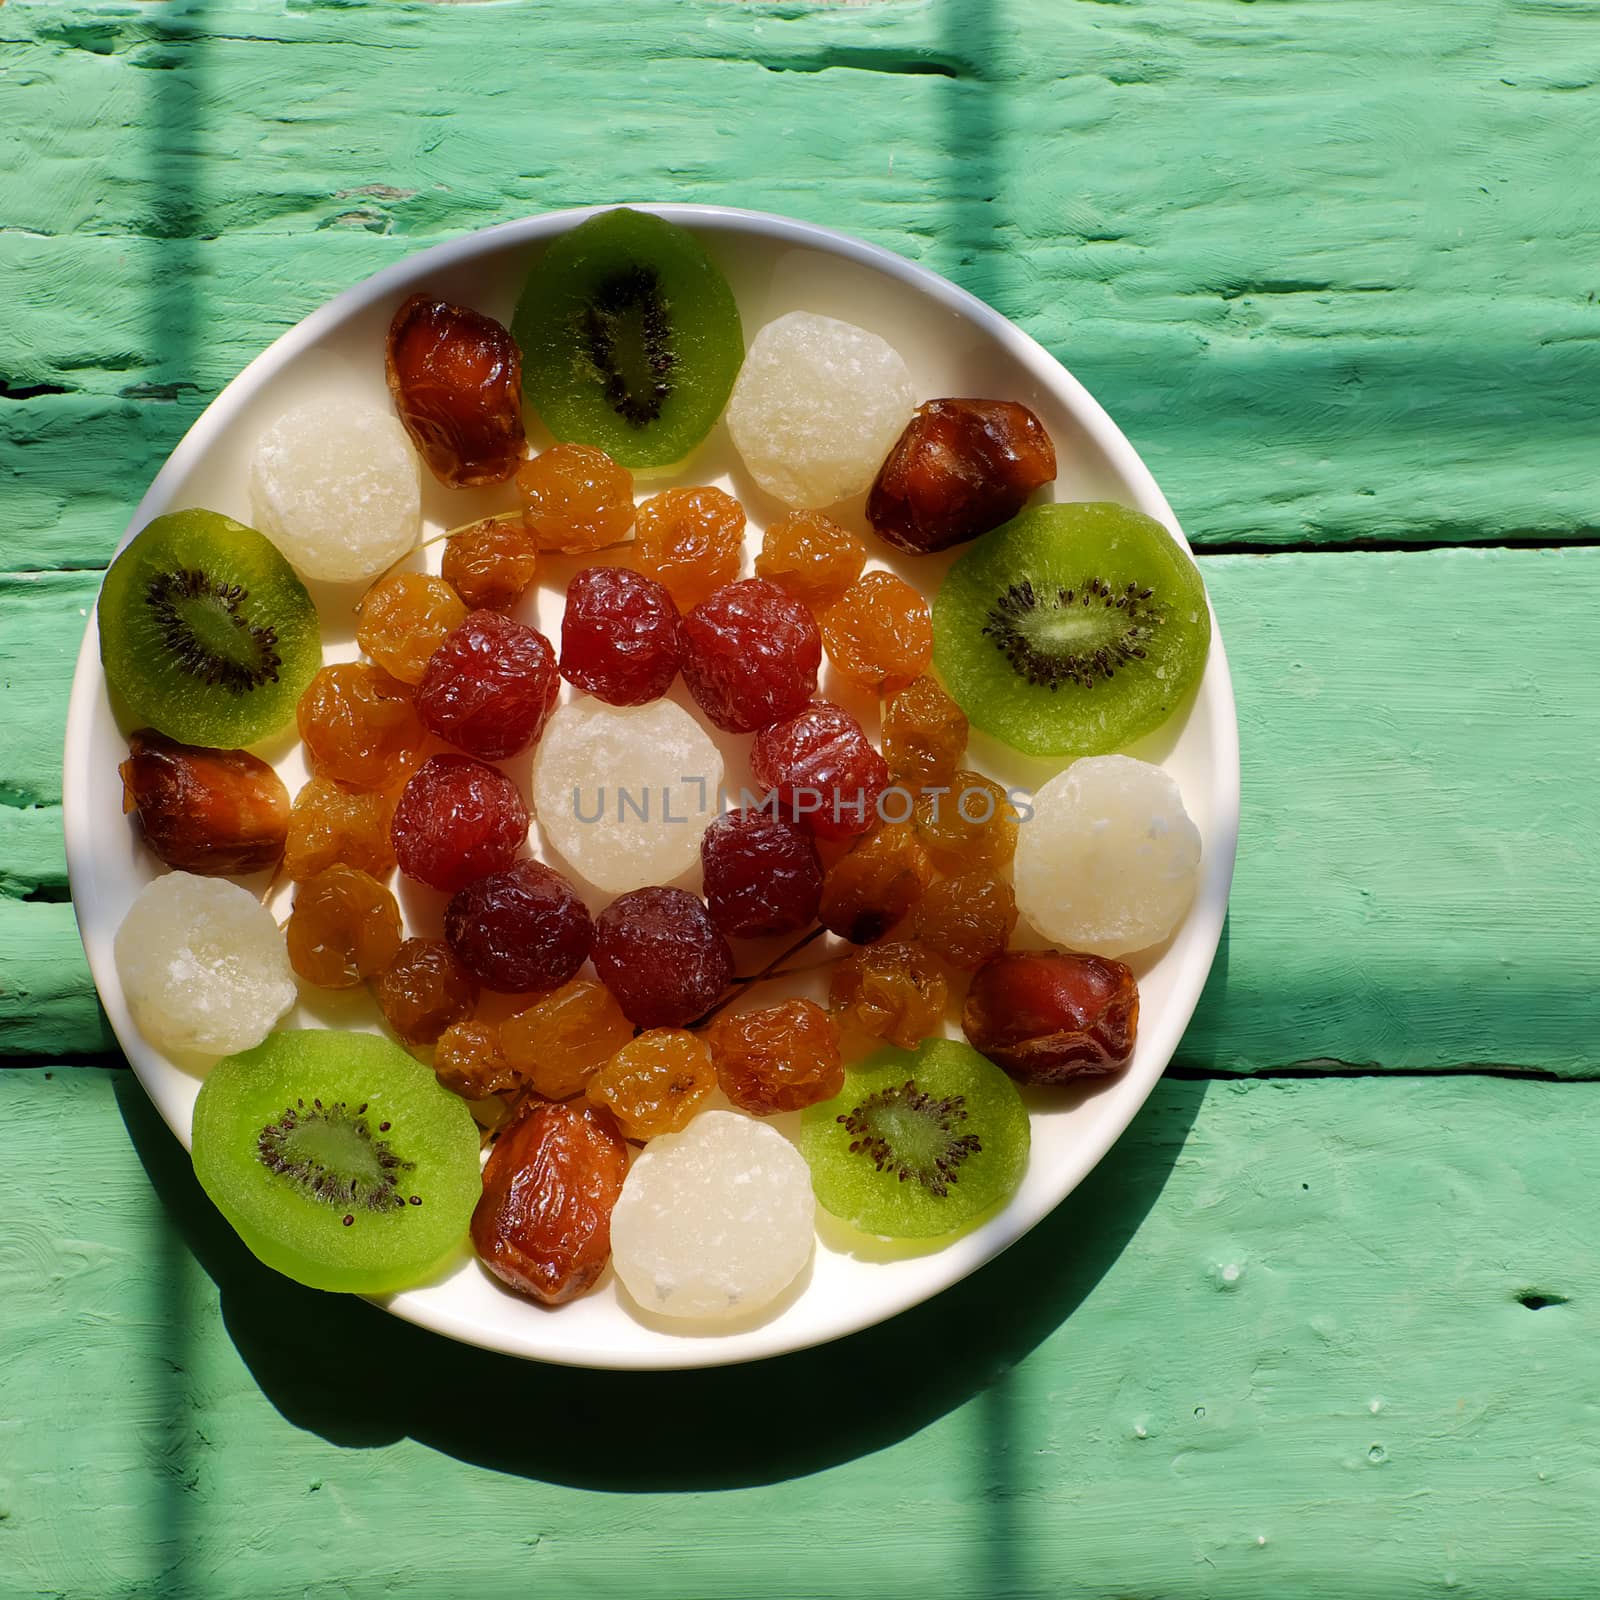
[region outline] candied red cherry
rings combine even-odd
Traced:
[[[890,781],[887,764],[871,743],[857,719],[841,707],[825,701],[809,705],[796,716],[758,734],[752,753],[752,770],[759,785],[776,796],[780,810],[819,838],[838,839],[863,834],[878,824],[877,806]]]
[[[513,780],[498,769],[469,756],[447,754],[431,757],[407,784],[395,808],[390,834],[399,868],[408,877],[450,894],[476,879],[510,867],[527,836],[529,817],[527,807]]]
[[[626,568],[594,567],[578,572],[569,583],[562,625],[560,671],[569,682],[613,706],[643,705],[663,695],[679,672],[682,621],[672,597],[662,584],[645,575]]]
[[[723,933],[731,937],[757,937],[796,931],[814,922],[822,890],[822,868],[812,839],[793,823],[753,808],[720,815],[702,835],[701,850],[704,890],[710,916]]]
[[[541,633],[492,610],[474,611],[447,636],[431,656],[416,695],[416,710],[424,725],[441,739],[485,760],[505,759],[530,747],[540,736],[559,692],[560,681],[554,649]]]
[[[729,946],[699,899],[679,888],[647,887],[620,896],[596,918],[593,951],[594,967],[631,1022],[643,1028],[684,1026],[720,999],[733,977],[733,960]]]
[[[1079,1077],[1105,1075],[1121,1070],[1133,1055],[1140,999],[1132,970],[1121,962],[1092,955],[1048,950],[998,954],[976,972],[962,1010],[962,1026],[973,1046],[1021,1083],[1039,1085],[1059,1084]]]
[[[589,954],[593,931],[588,911],[574,889],[560,873],[538,861],[524,860],[505,870],[480,878],[456,892],[445,911],[445,938],[468,972],[487,989],[505,993],[537,992],[556,988],[572,977]]]
[[[765,579],[748,579],[722,587],[688,613],[684,620],[683,675],[696,701],[714,724],[727,731],[750,733],[792,716],[809,700],[815,688],[821,657],[821,641],[816,623],[804,605]]]
[[[399,417],[433,475],[447,487],[460,488],[503,482],[515,473],[522,459],[525,440],[522,412],[521,355],[509,331],[490,317],[422,293],[409,298],[397,311],[388,334],[386,360],[387,380]]]
[[[940,398],[920,407],[887,457],[869,494],[866,516],[876,532],[890,544],[915,554],[937,551],[974,538],[1006,522],[1021,509],[1030,492],[1057,476],[1054,444],[1036,414],[1017,402]]]

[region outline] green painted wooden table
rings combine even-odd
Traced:
[[[520,0],[471,8],[356,0],[180,0],[158,5],[12,0],[0,6],[0,1048],[0,1596],[813,1596],[1600,1595],[1600,1206],[1600,707],[1596,439],[1600,418],[1599,4],[1592,0],[910,0],[857,8],[709,0]],[[746,1369],[653,1378],[541,1370],[466,1350],[266,1274],[203,1207],[182,1155],[119,1062],[77,945],[61,852],[59,750],[71,664],[100,570],[153,469],[218,387],[275,335],[342,286],[436,238],[571,203],[640,198],[718,200],[837,224],[946,272],[1018,320],[1091,386],[1146,456],[1199,549],[1233,662],[1244,749],[1245,827],[1229,930],[1210,987],[1167,1080],[1095,1176],[1032,1237],[940,1301],[836,1347]]]

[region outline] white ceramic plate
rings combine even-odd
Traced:
[[[1121,1077],[1067,1093],[1029,1092],[1034,1137],[1029,1169],[1013,1202],[981,1227],[933,1251],[902,1252],[823,1223],[812,1267],[779,1306],[751,1325],[720,1331],[680,1331],[627,1310],[609,1271],[592,1295],[553,1312],[516,1298],[468,1259],[445,1280],[382,1301],[392,1313],[456,1339],[516,1355],[578,1366],[657,1369],[727,1364],[810,1347],[879,1322],[962,1279],[1031,1228],[1080,1183],[1131,1120],[1165,1067],[1191,1015],[1218,946],[1238,836],[1239,786],[1235,708],[1221,639],[1214,631],[1209,663],[1194,703],[1133,752],[1161,762],[1177,780],[1204,840],[1203,880],[1194,906],[1170,943],[1136,962],[1142,997],[1138,1051]],[[797,308],[835,315],[880,332],[906,356],[921,399],[967,394],[1021,400],[1040,414],[1059,448],[1058,500],[1119,500],[1157,517],[1182,538],[1171,509],[1132,447],[1086,390],[1028,336],[974,297],[904,258],[818,226],[764,214],[704,206],[649,207],[698,234],[732,281],[748,337],[771,318]],[[254,439],[277,414],[308,395],[342,394],[387,406],[383,367],[384,334],[395,307],[412,292],[430,290],[508,321],[527,268],[545,243],[591,214],[579,209],[494,227],[418,253],[350,289],[301,322],[246,368],[202,415],[153,481],[123,541],[167,511],[202,505],[250,521],[246,476]],[[78,662],[67,724],[64,822],[73,899],[91,968],[110,1019],[134,1069],[164,1119],[186,1147],[198,1079],[146,1045],[129,1019],[111,952],[115,930],[138,889],[159,869],[122,814],[115,770],[127,749],[106,697],[92,616]],[[717,482],[738,494],[750,513],[750,553],[775,507],[743,474],[720,425],[686,471],[640,484],[643,494],[673,482]],[[450,493],[424,478],[425,537],[512,502],[507,491]],[[284,1026],[379,1026],[364,990],[354,997],[313,995]],[[1006,784],[1034,788],[1055,770],[975,736],[969,760]],[[329,660],[354,657],[352,591],[318,589]],[[550,562],[522,614],[556,638],[565,578],[582,563]],[[884,560],[875,540],[873,565],[891,565],[932,596],[949,558]],[[405,890],[401,896],[413,932],[436,933],[440,898]],[[293,792],[305,776],[298,749],[288,737],[267,748]],[[824,678],[822,691],[875,719],[875,708],[835,679]],[[729,787],[747,779],[744,740],[726,740]],[[821,994],[826,979],[788,980],[768,993]],[[439,546],[418,555],[437,571]],[[859,503],[844,513],[861,527]]]

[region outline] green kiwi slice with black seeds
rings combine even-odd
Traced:
[[[951,568],[933,605],[934,666],[973,725],[1030,755],[1079,757],[1118,750],[1164,723],[1198,681],[1206,662],[1212,626],[1204,588],[1194,562],[1159,522],[1141,513],[1109,502],[1035,506],[977,541]]]
[[[597,446],[629,468],[663,467],[681,460],[705,438],[725,406],[745,354],[741,324],[730,285],[691,232],[652,215],[623,208],[598,214],[553,242],[531,272],[512,328],[523,356],[524,395],[554,438]]]
[[[157,517],[115,559],[104,580],[97,610],[102,661],[108,684],[132,720],[188,744],[219,747],[248,746],[291,722],[299,696],[321,664],[320,628],[315,607],[306,589],[280,553],[263,535],[217,512],[193,509]]]
[[[276,1033],[253,1049],[217,1062],[200,1089],[193,1116],[193,1162],[201,1185],[251,1250],[269,1266],[313,1288],[369,1294],[389,1293],[425,1281],[463,1249],[471,1214],[481,1192],[478,1131],[466,1103],[440,1086],[433,1072],[383,1036],[319,1029]]]

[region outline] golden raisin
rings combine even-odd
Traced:
[[[448,538],[443,555],[441,577],[452,585],[467,608],[506,611],[516,604],[533,582],[536,574],[538,550],[537,542],[519,518],[489,517],[459,530]]]
[[[645,500],[638,508],[635,550],[637,568],[662,583],[682,611],[687,611],[738,576],[742,560],[745,513],[737,500],[716,487],[672,488]]]
[[[560,443],[522,464],[517,473],[517,485],[523,501],[526,524],[539,549],[581,555],[624,540],[635,523],[632,474],[599,448],[583,444]]]
[[[845,1085],[837,1025],[824,1008],[809,1000],[790,1000],[764,1009],[720,1017],[706,1032],[720,1087],[734,1105],[757,1116],[800,1110],[835,1096]]]
[[[932,862],[912,828],[906,824],[888,824],[877,829],[832,866],[825,875],[819,918],[824,927],[855,944],[870,944],[883,937],[912,908],[934,876]]]
[[[501,1046],[511,1067],[547,1099],[564,1100],[582,1092],[589,1079],[633,1036],[633,1028],[608,990],[597,982],[577,977],[501,1024]]]
[[[1017,816],[1002,785],[972,770],[959,770],[951,777],[948,793],[930,787],[916,802],[913,821],[918,835],[943,869],[959,872],[977,867],[996,868],[1009,864],[1016,850]]]
[[[297,722],[313,774],[360,789],[383,789],[398,786],[420,762],[425,732],[415,712],[408,687],[376,667],[358,663],[345,663],[321,668],[304,691],[297,707]]]
[[[506,1060],[502,1050],[497,1024],[482,1020],[465,1020],[451,1025],[440,1035],[435,1049],[434,1070],[440,1082],[447,1088],[466,1099],[479,1100],[493,1095],[510,1093],[520,1087],[520,1079]]]
[[[868,551],[862,542],[820,511],[798,510],[785,515],[765,530],[761,550],[755,561],[756,575],[780,586],[815,610],[839,598],[859,577]]]
[[[1004,950],[1017,921],[1017,910],[1011,885],[980,869],[935,883],[927,889],[915,909],[913,925],[915,936],[953,965],[970,970]]]
[[[398,573],[381,579],[366,592],[358,607],[356,637],[362,649],[376,665],[400,681],[414,685],[420,683],[430,656],[450,631],[466,618],[467,609],[453,588],[442,579],[419,573]]]
[[[656,1028],[643,1032],[620,1048],[587,1082],[586,1095],[590,1103],[613,1112],[626,1138],[640,1142],[684,1128],[718,1084],[708,1044],[694,1034],[679,1028]]]
[[[839,1022],[871,1037],[886,1039],[903,1048],[911,1049],[924,1038],[941,1034],[948,995],[947,982],[931,953],[915,942],[883,942],[853,953],[835,967],[830,984],[830,1003]]]
[[[913,788],[950,784],[966,749],[969,727],[967,716],[931,676],[923,675],[891,698],[883,716],[882,748],[894,782]]]
[[[932,651],[932,621],[928,603],[915,588],[890,572],[876,571],[867,573],[821,613],[819,620],[824,646],[832,663],[845,677],[868,686],[883,684],[892,691],[927,671]]]
[[[387,793],[346,790],[327,778],[313,778],[297,793],[290,812],[284,864],[288,877],[301,883],[334,865],[347,865],[381,878],[393,870],[396,861],[390,833],[395,799]]]
[[[402,926],[398,906],[390,890],[366,872],[336,864],[297,888],[285,933],[290,962],[298,975],[318,987],[334,989],[352,987],[382,971],[393,959],[401,944]]]
[[[464,1019],[475,1007],[479,997],[478,985],[443,939],[407,938],[376,980],[374,992],[388,1024],[407,1045],[434,1044],[449,1026]]]

